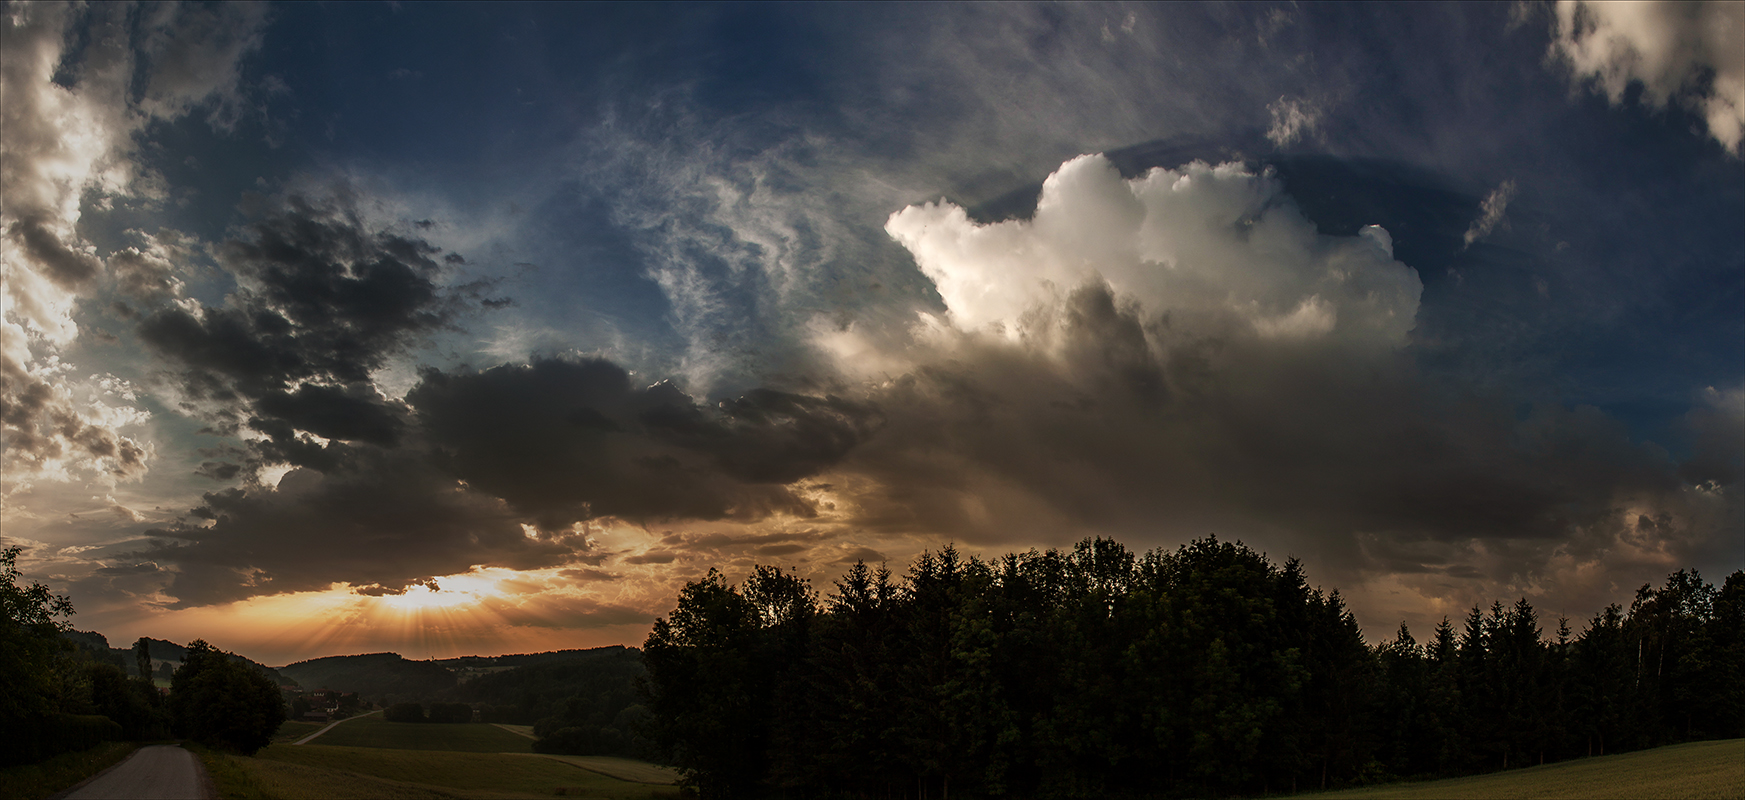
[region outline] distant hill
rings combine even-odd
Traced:
[[[428,661],[412,661],[392,652],[350,656],[336,656],[313,659],[278,668],[305,688],[359,693],[363,698],[385,703],[404,702],[457,701],[500,706],[517,721],[531,722],[560,712],[563,701],[578,694],[613,696],[607,703],[615,708],[634,702],[632,682],[642,671],[640,650],[616,645],[598,648],[495,656],[470,656]]]
[[[598,648],[548,651],[537,653],[494,656],[467,656],[435,661],[451,668],[519,667],[558,662],[597,658],[603,654],[620,652],[629,649],[621,645],[612,645]]]
[[[110,647],[106,637],[99,633],[88,631],[63,631],[62,636],[89,653],[100,663],[109,663],[121,668],[130,675],[137,675],[137,667],[133,665],[131,655],[127,651]]]
[[[120,648],[112,647],[104,635],[91,631],[66,631],[63,636],[91,654],[99,662],[112,664],[122,669],[130,676],[138,676],[137,661],[131,647]],[[186,657],[186,648],[173,642],[147,638],[149,653],[154,661],[154,671],[166,663],[173,670],[179,668]],[[251,665],[265,674],[277,685],[290,685],[296,683],[278,671],[242,656],[231,654],[231,660]]]
[[[596,724],[608,724],[618,712],[638,702],[634,681],[645,674],[640,650],[614,646],[580,651],[564,651],[566,657],[536,659],[524,665],[479,677],[456,687],[446,696],[462,702],[481,703],[493,707],[493,721],[529,724],[564,712],[567,703],[579,702],[602,717]]]
[[[395,653],[376,653],[362,655],[325,657],[295,663],[280,668],[281,673],[290,677],[307,689],[322,689],[341,692],[357,692],[364,698],[386,703],[418,700],[456,685],[456,676],[450,668],[433,661],[410,661]]]

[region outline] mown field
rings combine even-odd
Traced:
[[[340,797],[421,800],[436,798],[547,798],[555,796],[634,800],[678,797],[673,771],[638,761],[604,757],[542,756],[531,753],[531,738],[492,725],[392,723],[375,716],[350,719],[305,746],[288,744],[321,726],[287,722],[271,745],[250,758],[199,751],[226,800],[293,800]]]
[[[1371,787],[1310,795],[1316,800],[1570,800],[1594,798],[1639,798],[1643,800],[1716,800],[1745,797],[1745,739],[1668,746],[1645,751],[1571,761],[1473,777]]]
[[[351,747],[491,753],[531,753],[533,740],[489,724],[475,723],[412,723],[384,721],[380,715],[353,718],[337,726],[305,746]]]

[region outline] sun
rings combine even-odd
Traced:
[[[472,592],[451,589],[433,590],[423,585],[416,585],[407,588],[402,594],[383,596],[380,601],[388,607],[402,611],[419,611],[451,608],[461,605],[475,602],[479,598]]]

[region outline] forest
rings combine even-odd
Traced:
[[[737,586],[716,571],[684,588],[671,615],[657,621],[644,647],[647,734],[704,797],[1156,797],[1258,795],[1412,778],[1464,775],[1697,739],[1745,736],[1745,573],[1735,571],[1718,590],[1693,571],[1675,571],[1661,588],[1642,586],[1627,609],[1613,604],[1573,630],[1569,620],[1544,621],[1526,600],[1474,608],[1462,619],[1444,621],[1420,643],[1403,624],[1390,641],[1371,647],[1337,591],[1313,589],[1296,559],[1279,565],[1244,545],[1207,537],[1172,550],[1136,553],[1109,539],[1088,540],[1067,551],[1025,552],[985,561],[948,548],[921,556],[902,577],[858,563],[822,598],[803,578],[762,566]]]

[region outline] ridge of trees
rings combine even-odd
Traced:
[[[1279,566],[1244,545],[1207,537],[1170,551],[1133,552],[1111,539],[1086,540],[1072,549],[967,559],[951,547],[922,555],[899,581],[888,570],[857,563],[824,598],[794,575],[761,565],[737,586],[716,571],[684,587],[670,616],[657,621],[645,645],[647,735],[705,798],[785,797],[1158,797],[1253,794],[1350,785],[1403,777],[1453,776],[1702,738],[1745,735],[1745,572],[1734,572],[1719,590],[1688,569],[1673,573],[1659,590],[1644,585],[1628,609],[1610,605],[1574,634],[1564,619],[1550,636],[1526,599],[1444,621],[1421,646],[1404,624],[1388,643],[1371,648],[1338,593],[1311,588],[1295,558]]]

